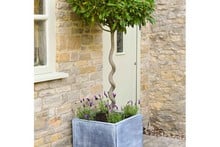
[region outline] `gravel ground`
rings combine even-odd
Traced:
[[[161,137],[163,136],[159,137],[155,136],[144,135],[144,147],[185,147],[185,140],[183,139],[177,139],[169,137]]]

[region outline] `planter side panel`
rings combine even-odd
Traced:
[[[113,125],[111,125],[99,123],[77,119],[74,119],[73,122],[73,147],[114,147],[116,146],[115,135],[115,130]]]
[[[143,147],[143,128],[142,119],[142,115],[139,114],[123,122],[118,124],[117,129],[117,147]]]

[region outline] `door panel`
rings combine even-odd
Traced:
[[[137,48],[138,50],[137,43],[137,37],[138,39],[137,32],[138,31],[137,26],[133,28],[129,27],[126,34],[120,35],[119,33],[115,33],[115,49],[113,57],[113,59],[116,65],[116,71],[113,78],[116,84],[116,90],[115,88],[116,98],[116,102],[119,107],[126,104],[128,100],[136,101],[137,93]],[[110,65],[108,61],[108,57],[110,48],[110,33],[106,32],[103,32],[103,63],[104,61],[103,68],[103,90],[108,91],[110,87],[110,85],[108,81],[108,77],[110,70]]]

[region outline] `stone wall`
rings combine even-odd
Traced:
[[[71,13],[69,6],[64,0],[57,0],[56,7],[56,69],[59,71],[65,72],[69,74],[69,78],[38,83],[34,85],[34,125],[34,139],[35,147],[72,147],[72,137],[71,120],[74,116],[74,111],[77,106],[75,102],[84,97],[94,95],[102,92],[102,31],[98,28],[88,28],[82,25],[82,24],[78,17]]]
[[[38,83],[34,85],[34,131],[35,147],[72,147],[71,119],[74,117],[74,111],[77,106],[75,102],[84,97],[94,95],[102,92],[102,31],[97,27],[89,28],[84,26],[78,17],[71,12],[67,3],[63,0],[56,0],[56,63],[56,67],[57,71],[65,72],[69,74],[69,78]],[[142,27],[141,42],[141,108],[144,115],[144,123],[147,128],[148,119],[150,122],[150,126],[161,128],[168,133],[176,134],[185,133],[185,43],[185,32],[184,23],[185,5],[184,0],[157,0],[157,9],[155,14],[157,23],[154,25],[149,25]]]
[[[150,123],[150,129],[157,128],[163,129],[166,134],[171,134],[176,135],[185,134],[185,0],[156,0],[156,10],[155,14],[156,20],[156,24],[152,25],[148,25],[142,28],[141,41],[141,89],[142,107],[142,111],[145,115],[145,123],[148,119]]]

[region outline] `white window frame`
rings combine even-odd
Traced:
[[[68,77],[68,73],[56,72],[56,29],[56,25],[55,6],[55,0],[44,0],[45,12],[44,14],[34,14],[34,20],[43,20],[45,21],[46,39],[46,51],[47,55],[46,60],[46,65],[42,65],[36,66],[34,67],[35,79],[34,81],[35,83],[40,82],[57,79]]]

